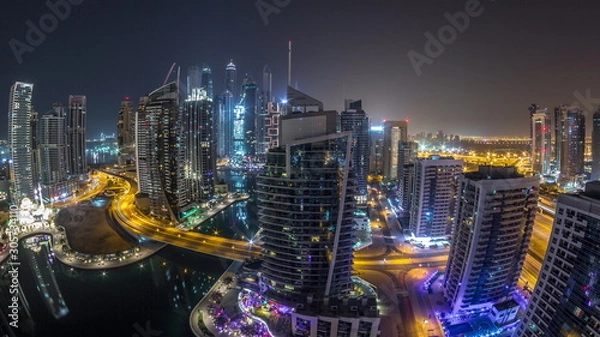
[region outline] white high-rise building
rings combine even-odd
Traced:
[[[524,337],[544,336],[548,337],[571,336],[600,336],[600,181],[586,183],[585,192],[577,194],[559,194],[552,232],[539,278],[525,314],[515,336]]]
[[[13,202],[17,204],[23,198],[27,197],[33,200],[34,196],[34,184],[32,150],[33,152],[33,137],[31,123],[33,112],[32,102],[33,84],[21,82],[16,82],[11,88],[9,97],[8,118],[8,138],[10,153],[12,161],[11,169],[12,193],[11,193]]]
[[[415,174],[414,179],[413,196],[410,215],[410,230],[418,238],[446,239],[451,233],[456,209],[460,176],[462,175],[463,161],[448,157],[430,156],[429,158],[416,160],[414,164]]]
[[[494,304],[511,298],[524,262],[532,232],[537,209],[539,182],[539,177],[524,177],[518,174],[515,167],[503,167],[481,166],[479,172],[465,173],[460,185],[460,196],[454,230],[453,241],[447,265],[444,287],[444,292],[450,303],[452,314],[471,310],[489,308]]]

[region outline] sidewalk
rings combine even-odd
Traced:
[[[203,337],[212,337],[216,336],[221,337],[231,336],[227,333],[219,333],[217,327],[215,326],[210,314],[211,311],[210,307],[214,302],[215,294],[222,294],[219,306],[224,307],[227,312],[234,313],[239,313],[239,309],[237,306],[237,299],[239,292],[237,288],[237,283],[236,274],[243,264],[241,261],[234,261],[229,267],[221,276],[213,286],[193,309],[189,319],[190,328],[196,336]],[[233,280],[228,286],[225,281],[229,277]],[[204,327],[198,322],[202,319]]]
[[[19,240],[26,237],[38,234],[42,235],[44,234],[51,235],[53,244],[52,250],[58,260],[66,265],[82,269],[105,269],[121,267],[138,262],[147,258],[166,246],[166,244],[153,241],[149,241],[131,249],[126,251],[129,256],[120,259],[116,254],[100,254],[96,255],[80,253],[72,250],[62,227],[55,227],[53,224],[51,227],[32,230],[27,232],[23,232],[18,235]],[[0,254],[0,264],[10,255],[10,247]]]
[[[217,214],[230,206],[238,202],[249,199],[249,195],[243,195],[237,198],[229,197],[225,199],[223,203],[216,206],[207,210],[203,209],[207,212],[202,216],[202,218],[199,222],[183,227],[177,227],[183,230],[188,231],[193,229],[197,227]]]

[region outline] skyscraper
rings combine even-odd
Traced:
[[[260,285],[264,296],[297,308],[292,315],[292,334],[305,336],[350,336],[376,336],[379,320],[374,297],[361,302],[350,295],[356,286],[352,278],[352,267],[354,236],[353,222],[354,204],[354,180],[350,164],[352,152],[352,132],[335,133],[337,112],[325,111],[282,116],[282,132],[284,141],[280,148],[269,151],[264,172],[259,176],[257,186],[257,198],[259,206],[259,219],[263,235],[263,259]],[[354,305],[354,312],[348,313],[344,311]],[[346,298],[347,303],[357,303],[343,305],[340,298]],[[353,322],[343,316],[355,317]],[[305,135],[301,130],[308,131]]]
[[[218,122],[216,127],[217,155],[221,158],[226,158],[232,156],[234,147],[233,145],[234,133],[234,110],[235,104],[233,94],[226,89],[222,94],[217,97],[217,103],[216,105]]]
[[[410,230],[417,238],[422,237],[437,239],[446,239],[451,234],[458,198],[459,179],[462,174],[463,161],[448,157],[431,156],[426,159],[419,159],[414,162],[415,171],[414,186],[414,191],[410,213]]]
[[[136,114],[136,158],[139,192],[149,198],[149,211],[152,216],[163,219],[174,221],[179,218],[179,211],[189,203],[188,194],[184,172],[184,146],[181,146],[181,117],[179,107],[179,91],[177,83],[173,82],[161,87],[152,92],[146,97],[140,98],[140,107]]]
[[[182,137],[185,141],[184,152],[185,150],[185,177],[187,184],[189,196],[189,200],[194,201],[202,199],[207,201],[214,196],[214,186],[216,170],[216,145],[214,140],[213,101],[204,88],[194,88],[191,95],[188,96],[185,102],[185,107],[183,124],[184,134]]]
[[[86,142],[85,143],[86,129],[86,96],[76,96],[70,95],[69,100],[67,114],[67,133],[68,155],[68,164],[67,166],[69,175],[74,176],[80,176],[87,173]]]
[[[418,143],[411,141],[399,143],[398,162],[398,190],[400,193],[400,199],[402,200],[402,204],[403,215],[409,215],[411,203],[413,199],[415,172],[415,166],[414,164],[418,154]]]
[[[551,147],[551,117],[547,109],[540,109],[538,105],[534,104],[529,107],[530,117],[530,134],[532,141],[531,153],[532,157],[532,164],[534,172],[542,175],[549,173],[550,169]]]
[[[539,278],[523,319],[515,336],[522,337],[544,336],[548,337],[571,336],[598,336],[600,329],[600,250],[598,246],[600,239],[600,181],[586,183],[585,192],[577,194],[559,194],[553,228]]]
[[[186,95],[191,95],[192,89],[201,87],[201,71],[199,67],[197,66],[190,66],[188,69],[186,88]]]
[[[34,183],[32,153],[32,137],[31,122],[33,110],[32,104],[33,84],[21,82],[16,82],[11,88],[9,97],[8,118],[8,137],[10,153],[12,161],[11,169],[12,191],[12,201],[17,204],[21,199],[26,197],[32,199],[34,198]]]
[[[126,97],[121,103],[118,117],[117,132],[117,140],[119,151],[119,164],[121,165],[132,164],[135,156],[135,112],[133,108],[133,102],[130,101],[129,97]]]
[[[353,165],[354,172],[356,179],[356,183],[358,195],[367,197],[367,178],[369,166],[370,147],[369,144],[369,118],[363,109],[361,100],[355,101],[347,100],[345,103],[345,110],[341,114],[341,132],[352,131]]]
[[[238,91],[237,84],[237,70],[236,66],[233,62],[233,60],[230,60],[226,67],[225,84],[225,90],[229,91],[233,95],[234,99],[237,99],[238,95],[237,96]]]
[[[77,189],[78,184],[76,180],[68,180],[67,169],[67,162],[66,115],[65,106],[54,104],[53,108],[47,113],[41,116],[39,123],[39,142],[38,147],[40,162],[40,179],[42,196],[46,202],[53,202],[71,196]]]
[[[257,152],[257,117],[259,116],[258,111],[258,87],[253,78],[247,75],[243,82],[241,104],[243,105],[244,113],[244,138],[245,156],[254,157]]]
[[[559,125],[559,135],[557,139],[556,146],[559,154],[560,170],[560,180],[564,182],[574,182],[576,178],[584,173],[584,157],[585,135],[585,117],[583,113],[580,109],[572,107],[568,108],[562,107],[557,114]]]
[[[67,180],[67,172],[66,163],[67,153],[66,130],[66,123],[65,116],[52,111],[51,113],[43,115],[40,120],[39,133],[40,165],[41,163],[41,183],[47,185],[56,184]]]
[[[384,130],[383,126],[371,126],[369,131],[370,141],[370,158],[369,173],[379,175],[383,174],[383,154]]]
[[[270,142],[273,136],[272,134],[268,136],[268,130],[272,124],[273,112],[273,108],[277,108],[277,104],[273,104],[272,96],[272,74],[268,65],[265,65],[263,71],[263,85],[260,91],[256,123],[256,131],[257,155],[259,156],[259,160],[264,161],[266,153],[270,147]]]
[[[408,134],[407,130],[408,124],[406,121],[384,121],[384,130],[383,153],[383,173],[384,179],[390,180],[394,180],[398,179],[398,160],[399,146],[400,142],[407,142],[408,138]]]
[[[265,65],[263,69],[263,86],[261,91],[261,95],[262,101],[265,105],[270,102],[274,102],[272,94],[272,73],[268,65]]]
[[[600,109],[595,112],[593,116],[592,135],[592,171],[591,180],[600,180]]]
[[[206,96],[211,98],[212,100],[214,95],[213,82],[211,69],[207,64],[203,64],[200,82],[200,88],[203,88],[206,92]]]
[[[448,259],[444,283],[444,292],[451,304],[452,313],[465,312],[474,309],[488,308],[496,303],[510,298],[514,291],[528,248],[537,208],[539,181],[538,177],[525,178],[517,174],[515,167],[502,167],[480,166],[479,171],[465,174],[460,183],[460,197],[454,227],[453,242]]]

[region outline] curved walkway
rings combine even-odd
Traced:
[[[50,224],[45,224],[40,227],[20,232],[17,236],[19,241],[33,235],[47,234],[52,236],[52,249],[57,259],[64,264],[73,267],[83,269],[105,269],[121,267],[135,263],[147,258],[166,246],[166,244],[155,242],[150,242],[144,243],[138,247],[133,248],[122,253],[123,258],[116,254],[103,254],[95,255],[82,253],[73,251],[69,245],[65,231],[63,227]],[[0,253],[0,263],[4,262],[10,255],[10,249],[8,247]]]

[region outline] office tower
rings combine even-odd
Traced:
[[[414,142],[411,141],[407,142],[399,142],[398,163],[398,188],[400,195],[402,210],[408,214],[413,196],[413,189],[415,174],[415,167],[414,163],[417,158],[418,150],[418,144]]]
[[[216,145],[214,140],[213,101],[204,88],[194,88],[191,95],[188,96],[185,102],[185,107],[183,123],[183,133],[185,157],[184,163],[185,167],[185,176],[187,188],[187,192],[190,194],[188,198],[193,201],[200,200],[210,200],[214,195],[214,186],[216,170]]]
[[[148,197],[150,215],[159,218],[174,221],[178,220],[179,212],[188,202],[186,182],[184,178],[184,146],[181,146],[181,129],[179,105],[179,89],[176,83],[172,82],[157,89],[147,96],[140,99],[140,108],[136,114],[136,158],[139,192]]]
[[[444,283],[444,292],[450,303],[452,313],[460,313],[475,309],[489,308],[495,303],[509,299],[512,295],[521,271],[533,229],[538,199],[539,177],[525,178],[518,174],[515,167],[502,167],[480,166],[479,172],[465,173],[460,183],[460,195],[453,232],[453,240],[447,265]]]
[[[206,96],[211,98],[212,100],[214,93],[212,75],[211,69],[210,68],[207,64],[203,64],[200,82],[200,88],[203,88],[206,92]]]
[[[186,86],[186,95],[191,95],[192,89],[201,87],[201,71],[199,67],[197,66],[190,66],[188,69],[187,81]]]
[[[33,84],[21,82],[16,82],[11,88],[9,97],[8,118],[8,137],[10,156],[12,160],[11,170],[12,190],[12,196],[13,203],[18,204],[23,197],[34,199],[34,183],[32,153],[32,137],[31,122],[33,110],[32,104]]]
[[[216,105],[218,122],[216,127],[217,155],[221,158],[226,158],[233,155],[234,123],[234,110],[235,104],[233,94],[227,90],[218,96]]]
[[[225,84],[225,90],[229,91],[233,96],[235,101],[235,99],[237,99],[238,88],[237,87],[237,70],[236,66],[233,62],[233,60],[230,60],[226,67]]]
[[[341,122],[341,132],[352,131],[353,167],[356,179],[356,183],[358,196],[367,196],[367,178],[369,166],[370,147],[369,144],[369,118],[363,109],[361,100],[354,101],[346,100],[345,105],[345,110],[340,114]]]
[[[257,145],[257,129],[258,105],[258,87],[251,76],[246,75],[242,87],[242,93],[241,104],[243,105],[244,113],[244,145],[245,149],[244,152],[246,156],[253,157],[256,155]]]
[[[400,142],[406,143],[408,139],[407,127],[408,123],[405,121],[384,121],[384,130],[383,153],[383,175],[385,180],[396,180],[398,177],[398,160],[399,146]]]
[[[593,114],[592,137],[592,167],[591,180],[600,180],[600,109]]]
[[[69,175],[74,176],[80,176],[87,173],[86,144],[85,140],[86,132],[86,96],[74,96],[69,96],[69,101],[67,109],[67,132],[68,158],[67,167]]]
[[[260,281],[261,290],[267,298],[296,307],[292,317],[292,335],[313,336],[376,336],[379,320],[375,297],[360,299],[353,298],[351,294],[356,286],[352,278],[352,267],[354,236],[353,222],[354,204],[354,181],[350,164],[352,153],[352,132],[335,133],[336,111],[324,111],[281,116],[283,142],[280,148],[269,151],[264,171],[258,178],[257,197],[259,208],[259,220],[262,229],[263,253]]]
[[[550,238],[540,276],[522,321],[516,333],[517,337],[542,336],[552,337],[565,336],[598,336],[600,332],[600,250],[598,246],[600,239],[600,181],[586,183],[585,192],[577,194],[559,194],[552,234]]]
[[[571,107],[566,109],[561,109],[559,116],[560,135],[557,140],[556,146],[559,151],[560,173],[560,180],[563,182],[574,182],[578,176],[584,174],[584,154],[585,132],[585,117],[583,113],[580,109]]]
[[[463,161],[449,157],[431,156],[426,159],[419,159],[414,162],[414,191],[410,213],[410,223],[409,227],[412,233],[418,238],[447,239],[451,233],[458,201],[459,181],[462,174]]]
[[[379,175],[383,174],[383,150],[384,130],[383,126],[371,126],[369,133],[370,137],[370,158],[369,173]]]
[[[543,175],[550,173],[551,143],[551,117],[547,108],[541,110],[538,105],[534,104],[529,107],[530,117],[530,136],[532,140],[531,152],[533,169],[534,173]]]
[[[135,112],[133,108],[133,102],[130,101],[129,97],[125,97],[121,104],[118,116],[117,133],[117,140],[119,151],[119,156],[118,161],[120,165],[132,164],[135,156]]]

